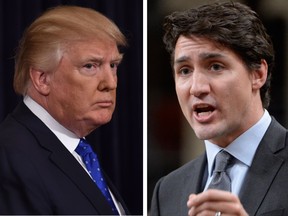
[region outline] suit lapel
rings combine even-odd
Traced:
[[[183,184],[179,184],[182,189],[182,193],[181,208],[180,208],[182,212],[178,215],[187,215],[188,210],[187,205],[188,198],[190,194],[195,193],[195,194],[199,193],[203,191],[202,186],[206,179],[202,177],[205,176],[205,168],[207,164],[206,154],[202,154],[201,156],[196,159],[192,162],[192,166],[189,167],[188,171],[191,170],[187,174],[183,180]]]
[[[101,192],[86,172],[72,155],[58,139],[27,107],[26,107],[22,101],[16,109],[13,114],[15,118],[28,128],[35,136],[41,146],[51,152],[50,159],[68,178],[72,181],[87,198],[90,202],[100,214],[113,214],[110,206]]]
[[[126,205],[125,204],[124,200],[123,200],[121,195],[110,179],[105,173],[104,171],[104,175],[106,180],[109,187],[109,188],[118,202],[119,209],[120,208],[122,208],[122,212],[124,211],[126,215],[130,214],[130,213]]]
[[[55,152],[51,154],[51,159],[55,164],[57,166],[62,170],[79,189],[87,198],[99,213],[104,214],[110,214],[112,215],[113,213],[110,206],[96,185],[91,179],[86,172],[69,152],[68,151],[68,155],[62,153],[64,152],[54,151]],[[66,157],[65,159],[62,157]]]
[[[248,171],[247,175],[243,183],[243,186],[239,195],[241,202],[249,215],[255,215],[261,204],[273,181],[284,161],[282,158],[276,155],[284,148],[286,136],[286,130],[279,124],[273,119],[268,129],[259,145],[254,158],[251,166]],[[273,166],[270,165],[273,164]]]

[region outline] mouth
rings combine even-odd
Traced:
[[[98,101],[96,104],[101,108],[108,108],[112,106],[113,106],[113,101],[111,100],[104,100],[102,101]]]
[[[193,109],[194,115],[197,121],[205,123],[203,122],[205,122],[209,121],[212,117],[213,112],[215,111],[215,107],[209,104],[197,104],[193,106]]]

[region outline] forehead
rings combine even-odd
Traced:
[[[228,49],[227,48],[214,41],[210,40],[206,38],[193,36],[185,36],[181,35],[178,39],[175,46],[175,55],[183,52],[196,51],[204,50],[204,49],[212,51],[212,50],[217,51],[222,51],[226,49]]]
[[[101,57],[103,57],[118,58],[120,54],[117,46],[116,42],[112,40],[98,39],[90,39],[88,40],[82,40],[69,42],[66,46],[66,50],[65,54],[72,57],[74,56],[83,57],[87,55],[95,55]]]
[[[203,60],[214,57],[234,57],[240,60],[241,58],[231,49],[212,40],[203,37],[189,36],[189,37],[181,35],[178,39],[175,46],[174,59],[174,63],[176,63],[182,60],[187,58],[192,59],[203,59]]]

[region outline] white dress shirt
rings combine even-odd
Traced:
[[[227,146],[224,150],[230,153],[236,159],[235,164],[227,169],[227,173],[231,180],[231,192],[237,195],[239,195],[240,190],[244,179],[248,170],[252,163],[254,156],[259,144],[263,137],[271,122],[271,117],[266,109],[264,113],[258,122],[237,138],[233,142]],[[206,140],[205,141],[205,146],[207,155],[208,165],[208,178],[206,183],[205,190],[206,190],[212,179],[213,173],[213,166],[215,158],[218,152],[224,149]]]
[[[60,141],[75,158],[81,165],[90,177],[92,178],[87,169],[80,155],[79,156],[75,150],[79,143],[80,139],[78,136],[64,127],[58,122],[40,105],[36,102],[30,97],[29,96],[25,96],[24,98],[24,102],[27,107],[53,132]],[[116,207],[121,216],[122,215],[123,215],[125,211],[123,209],[121,204],[117,201],[112,193],[109,188],[109,191]]]

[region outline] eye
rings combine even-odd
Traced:
[[[91,69],[95,66],[91,63],[88,63],[84,65],[84,68]]]
[[[90,63],[85,63],[81,66],[80,71],[82,74],[90,76],[95,74],[99,69],[99,66],[101,66],[97,63],[92,62]]]
[[[189,68],[181,68],[178,73],[181,75],[186,75],[192,72],[191,71]]]
[[[118,67],[118,63],[110,63],[110,67],[113,68],[117,68]]]
[[[220,71],[224,69],[224,66],[223,65],[218,63],[215,63],[210,66],[210,70],[215,71]]]

